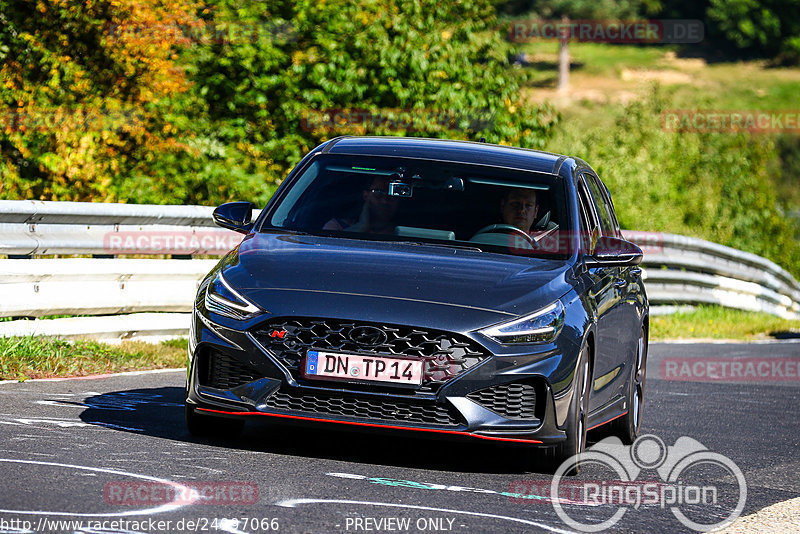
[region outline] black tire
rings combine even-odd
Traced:
[[[647,330],[642,327],[637,344],[634,362],[631,368],[627,394],[627,413],[611,422],[609,428],[611,435],[617,436],[626,444],[632,444],[637,438],[640,432],[643,413],[648,343]]]
[[[201,437],[218,437],[229,438],[238,436],[242,432],[245,421],[240,419],[232,419],[198,414],[193,407],[188,402],[185,406],[185,418],[187,429],[191,435]]]
[[[567,418],[566,433],[568,438],[552,449],[551,456],[554,462],[551,467],[554,472],[565,461],[575,456],[579,456],[585,450],[589,407],[589,400],[591,389],[591,365],[588,347],[584,347],[580,354],[576,378],[576,388]],[[581,470],[578,462],[571,469],[567,470],[566,475],[575,475]]]

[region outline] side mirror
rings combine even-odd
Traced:
[[[233,230],[240,233],[246,234],[253,228],[252,217],[252,211],[255,206],[252,202],[229,202],[221,205],[214,210],[213,215],[213,219],[216,224],[221,227]]]
[[[643,256],[642,250],[635,244],[620,238],[615,237],[603,236],[598,239],[592,255],[587,257],[587,263],[599,266],[622,266],[637,265],[641,263]]]

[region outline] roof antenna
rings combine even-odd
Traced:
[[[480,143],[486,143],[486,139],[485,137],[481,137],[479,140]]]

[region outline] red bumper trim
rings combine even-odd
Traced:
[[[342,424],[356,426],[405,430],[459,435],[488,440],[510,442],[543,444],[540,440],[486,436],[474,433],[439,429],[429,429],[383,424],[378,424],[336,420],[302,416],[256,412],[235,412],[209,409],[205,408],[196,408],[200,411],[229,415],[253,416],[257,415],[262,416],[301,420],[317,422]]]
[[[598,427],[608,423],[614,420],[627,414],[628,413],[627,409],[626,411],[622,413],[603,422],[597,424],[587,429],[587,430],[591,430]]]

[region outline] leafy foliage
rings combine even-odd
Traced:
[[[77,200],[114,200],[114,177],[125,172],[130,160],[143,159],[169,146],[174,140],[164,133],[160,118],[147,114],[146,104],[165,95],[185,90],[187,86],[182,73],[175,68],[173,44],[169,39],[142,39],[138,29],[191,20],[191,5],[181,0],[164,4],[157,0],[132,0],[77,3],[66,0],[25,2],[0,0],[0,56],[3,60],[0,76],[0,104],[3,114],[0,133],[0,170],[3,176],[0,193],[4,198],[35,198]]]
[[[155,176],[168,176],[177,189],[164,196],[204,203],[239,197],[264,203],[287,171],[299,161],[303,154],[324,140],[342,134],[404,135],[474,139],[484,136],[490,141],[529,147],[541,147],[557,117],[550,108],[526,108],[519,101],[520,72],[508,67],[509,47],[495,27],[494,9],[486,0],[473,0],[455,5],[427,0],[347,0],[253,3],[243,6],[231,0],[214,0],[204,16],[207,24],[222,30],[223,38],[188,49],[183,54],[193,89],[169,101],[170,112],[178,117],[191,117],[182,130],[192,150],[162,159],[155,174],[150,166],[123,183],[126,195],[137,201],[150,201],[163,193]],[[382,116],[396,112],[414,117],[413,124],[381,121],[344,122],[319,126],[308,116],[332,110],[355,110]],[[437,117],[458,112],[454,120],[441,122]],[[141,194],[142,183],[149,194]]]
[[[717,25],[719,31],[740,49],[748,50],[787,62],[796,63],[800,62],[800,4],[795,0],[711,0],[707,13],[710,20]]]
[[[305,152],[323,140],[345,132],[478,139],[530,147],[542,146],[558,116],[549,108],[523,107],[519,101],[520,71],[508,67],[510,49],[497,27],[492,4],[487,0],[472,0],[456,5],[424,0],[346,0],[252,3],[243,6],[230,0],[214,0],[203,5],[191,0],[100,0],[83,4],[60,0],[38,0],[34,3],[0,0],[0,53],[4,58],[0,95],[9,119],[0,135],[1,197],[17,198],[211,204],[242,197],[264,204],[285,174]],[[364,109],[380,114],[399,112],[417,116],[410,128],[404,123],[335,124],[331,127],[309,127],[308,114],[333,109]],[[437,120],[443,114],[458,114],[450,120]]]

